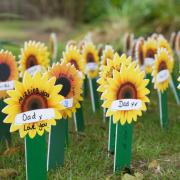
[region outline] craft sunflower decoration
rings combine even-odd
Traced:
[[[98,53],[99,59],[102,55],[103,51],[103,44],[99,44],[97,48],[98,49]]]
[[[37,71],[42,71],[43,69],[48,67],[50,62],[48,49],[47,48],[44,44],[44,43],[32,41],[28,41],[30,42],[25,42],[24,47],[21,51],[19,65],[20,63],[19,69],[22,74],[23,75],[25,71],[27,71],[32,75]]]
[[[56,33],[51,33],[49,41],[49,45],[50,53],[52,59],[56,59],[57,55],[58,46],[58,42]]]
[[[81,56],[79,49],[78,51],[77,47],[76,47],[70,46],[72,47],[66,48],[66,50],[67,51],[63,52],[63,57],[62,62],[69,63],[72,65],[74,65],[75,68],[82,73],[81,76],[82,76],[85,70],[84,66],[84,62],[82,58],[82,54]]]
[[[170,44],[172,49],[175,50],[176,37],[176,33],[174,32],[172,32],[170,38]]]
[[[144,70],[144,65],[145,67],[144,62],[144,57],[143,50],[144,42],[144,38],[140,38],[140,40],[139,38],[136,44],[135,51],[135,58],[138,62],[139,66],[140,66],[141,70]]]
[[[132,46],[131,51],[131,55],[132,61],[136,60],[135,57],[136,59],[135,52],[136,52],[135,49],[136,51],[137,40],[134,40]]]
[[[111,83],[108,83],[107,90],[104,94],[105,94],[105,100],[102,106],[105,108],[108,108],[106,115],[109,116],[113,116],[113,120],[115,124],[118,120],[123,126],[126,122],[130,123],[133,121],[137,121],[137,116],[141,116],[142,115],[142,111],[146,111],[146,103],[149,102],[149,98],[147,96],[150,92],[146,87],[149,81],[149,80],[145,79],[145,72],[140,70],[139,66],[134,67],[134,63],[130,63],[129,66],[122,64],[120,71],[121,72],[114,70],[113,73],[113,77],[108,80]],[[132,101],[136,101],[136,105],[139,104],[138,107],[134,108],[124,109],[120,109],[118,108],[122,106],[126,106],[130,107]],[[121,104],[125,102],[127,104]]]
[[[18,69],[17,64],[15,58],[11,52],[3,50],[1,50],[0,53],[0,99],[7,97],[6,89],[7,90],[13,89],[14,85],[13,81],[18,79]]]
[[[66,45],[66,49],[68,49],[70,47],[76,47],[77,45],[76,41],[74,40],[69,40]]]
[[[148,38],[147,41],[145,41],[143,48],[144,56],[145,60],[144,58],[145,66],[145,72],[147,73],[151,73],[152,71],[152,66],[154,62],[155,55],[157,52],[157,40],[156,40],[152,38]]]
[[[112,60],[110,59],[107,60],[107,65],[102,66],[102,69],[100,77],[97,81],[97,82],[99,85],[98,89],[96,90],[103,93],[103,91],[104,93],[108,84],[108,79],[111,78],[112,78],[113,72],[113,70],[121,71],[120,70],[122,64],[127,65],[129,65],[131,62],[131,57],[126,58],[126,56],[124,53],[121,57],[116,53],[115,52],[114,58]],[[102,93],[101,99],[105,99],[104,98]],[[135,68],[136,63],[133,63]]]
[[[87,74],[89,78],[93,78],[97,77],[98,73],[98,69],[99,61],[98,53],[94,44],[90,42],[89,42],[85,44],[83,50],[83,62],[84,60],[86,74]]]
[[[175,45],[176,52],[179,57],[180,55],[180,30],[177,34]]]
[[[154,85],[155,89],[157,89],[162,92],[166,90],[168,88],[171,76],[172,75],[170,75],[173,69],[173,60],[171,56],[169,54],[166,48],[160,48],[155,56],[155,62],[153,66],[153,70],[152,72]]]
[[[124,40],[124,53],[125,51],[127,55],[130,55],[130,50],[131,50],[134,38],[134,34],[127,33],[126,35],[125,33]]]
[[[43,135],[44,131],[50,131],[51,125],[56,125],[55,119],[59,119],[62,117],[59,111],[65,108],[59,102],[65,98],[57,93],[61,90],[62,86],[55,85],[56,79],[54,78],[49,79],[47,74],[42,75],[37,71],[33,77],[26,71],[23,78],[23,82],[15,81],[15,90],[10,90],[7,92],[10,97],[4,100],[7,105],[2,111],[3,113],[7,114],[6,118],[4,119],[4,123],[11,123],[10,132],[13,132],[19,130],[20,136],[22,138],[29,134],[30,138],[33,138],[36,134]],[[31,115],[30,114],[33,111],[42,110],[41,114],[42,113],[41,117],[35,117],[38,116],[35,112]],[[47,110],[52,111],[52,117],[48,114],[45,115],[45,111],[49,111]],[[30,121],[37,118],[40,118],[38,121]],[[18,117],[21,116],[21,122],[19,122]],[[44,115],[47,118],[42,118]],[[28,115],[23,113],[29,113]]]
[[[107,59],[111,59],[112,61],[114,54],[114,50],[111,45],[106,45],[104,50],[102,51],[101,62],[101,67],[103,65],[107,65]]]
[[[72,116],[72,112],[75,112],[77,108],[80,108],[80,101],[82,101],[82,95],[81,97],[82,91],[82,85],[83,81],[75,67],[69,63],[68,64],[63,62],[60,64],[58,63],[53,65],[51,69],[49,69],[48,73],[49,77],[56,77],[56,79],[57,79],[55,84],[59,84],[63,85],[63,87],[59,92],[60,95],[64,96],[65,100],[62,102],[59,103],[63,103],[66,108],[60,112],[64,118],[70,117]]]

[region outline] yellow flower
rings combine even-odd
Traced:
[[[54,78],[48,79],[48,75],[46,74],[42,75],[38,72],[37,71],[33,77],[27,72],[26,71],[23,78],[23,82],[16,81],[15,84],[15,88],[14,90],[10,90],[7,92],[9,96],[10,97],[4,100],[7,105],[2,111],[3,113],[7,114],[6,118],[4,120],[5,123],[11,123],[10,133],[19,130],[20,136],[20,137],[24,138],[28,133],[31,139],[32,138],[36,135],[36,133],[42,136],[45,130],[49,132],[50,130],[51,125],[56,125],[56,123],[55,119],[59,120],[60,119],[62,118],[61,113],[60,115],[59,110],[64,109],[64,106],[60,105],[60,103],[59,102],[63,100],[63,96],[62,96],[57,93],[61,90],[62,86],[56,86],[55,83],[56,79]],[[55,115],[55,118],[34,122],[23,124],[18,124],[15,120],[16,116],[21,113],[26,112],[28,112],[34,110],[44,109],[48,109],[53,107]]]
[[[180,53],[180,31],[177,33],[175,45],[176,52],[178,55],[179,57]]]
[[[3,50],[1,50],[0,53],[0,83],[6,82],[9,81],[17,80],[18,78],[18,69],[15,57],[11,52]],[[7,97],[7,95],[6,91],[2,90],[2,92],[0,89],[0,99]]]
[[[168,88],[171,76],[172,75],[170,75],[173,69],[173,60],[171,56],[169,54],[166,48],[160,48],[155,56],[155,61],[153,67],[153,73],[152,71],[154,85],[155,89],[157,89],[162,92],[164,91]]]
[[[99,60],[98,53],[96,49],[96,48],[93,43],[89,42],[85,44],[83,50],[83,60],[85,65],[86,73],[89,76],[87,77],[93,78],[97,77],[98,73]]]
[[[69,63],[68,64],[64,63],[59,64],[59,63],[55,64],[54,64],[51,69],[49,69],[48,73],[49,77],[56,77],[56,84],[60,84],[64,86],[63,87],[59,92],[65,99],[73,101],[72,102],[72,106],[65,109],[61,111],[61,115],[62,114],[64,118],[70,117],[72,116],[72,112],[75,112],[77,108],[80,108],[80,102],[83,99],[81,95],[82,93],[82,85],[83,81],[75,67]]]
[[[127,55],[128,57],[130,54],[130,53],[132,46],[134,38],[134,34],[126,33],[124,37],[124,51]]]
[[[72,46],[68,48],[66,48],[66,50],[67,51],[63,52],[63,57],[62,62],[69,63],[72,65],[74,65],[75,68],[83,74],[85,70],[84,65],[84,60],[83,62],[82,56],[77,48],[77,47]]]
[[[112,46],[108,45],[106,45],[104,50],[102,51],[101,62],[101,68],[103,65],[107,65],[107,59],[108,59],[112,60],[114,55],[114,48],[113,50]]]
[[[47,68],[49,65],[50,60],[49,57],[49,53],[46,46],[42,43],[33,41],[28,41],[30,42],[25,42],[24,47],[21,51],[19,65],[20,63],[19,69],[23,75],[25,71],[35,66],[41,66],[41,68]]]
[[[51,59],[56,59],[57,57],[58,46],[58,42],[56,33],[51,33],[49,41],[49,47],[50,51]]]
[[[134,63],[130,63],[129,66],[122,64],[120,71],[121,72],[114,70],[113,73],[113,77],[108,80],[110,82],[107,86],[107,90],[104,94],[105,98],[103,105],[104,108],[108,108],[106,115],[109,116],[113,116],[113,120],[115,124],[118,120],[123,126],[126,122],[130,123],[134,120],[135,121],[137,121],[137,116],[141,116],[142,115],[142,111],[146,111],[146,102],[150,102],[147,96],[148,93],[149,95],[149,91],[146,87],[149,81],[150,80],[144,79],[145,75],[145,72],[140,70],[139,66],[134,67]],[[135,109],[127,110],[113,110],[112,108],[112,104],[114,101],[121,100],[126,100],[130,99],[141,100],[141,105],[138,109],[134,110]]]
[[[70,48],[71,47],[76,47],[77,45],[76,41],[72,40],[69,40],[66,45],[66,49]]]
[[[175,50],[176,37],[176,33],[174,32],[172,32],[170,38],[170,44],[172,49]]]
[[[97,81],[97,82],[99,85],[98,89],[96,90],[100,92],[105,92],[106,89],[108,84],[108,80],[110,77],[111,79],[113,74],[113,70],[121,71],[120,70],[120,68],[122,64],[129,65],[131,61],[131,57],[126,58],[126,56],[124,53],[121,57],[116,53],[115,52],[114,58],[112,60],[110,59],[107,60],[107,65],[102,66],[102,70],[100,76],[100,77]],[[105,99],[104,98],[102,93],[101,99]],[[135,66],[135,63],[134,64]]]
[[[157,41],[153,38],[148,38],[147,41],[145,41],[143,48],[145,65],[145,71],[146,73],[150,73],[152,72],[152,68],[155,56],[155,55],[157,52]]]

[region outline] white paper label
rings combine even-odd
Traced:
[[[152,66],[154,62],[154,58],[145,58],[145,66]]]
[[[91,71],[93,71],[97,69],[98,67],[99,66],[95,63],[87,63],[86,66],[86,72]]]
[[[165,81],[169,78],[169,71],[166,69],[161,71],[157,74],[157,78],[156,79],[158,83],[161,83]]]
[[[33,123],[41,121],[46,120],[54,119],[55,117],[55,112],[53,108],[48,108],[46,109],[41,109],[29,111],[21,113],[16,115],[15,119],[15,123],[16,125],[20,125],[28,123]]]
[[[115,111],[120,110],[120,111],[129,110],[136,110],[140,109],[142,105],[142,101],[137,99],[119,99],[121,100],[117,100],[113,101],[112,105],[111,106],[111,110]]]
[[[33,76],[36,72],[40,72],[42,68],[41,69],[41,65],[34,65],[36,66],[32,66],[32,67],[27,69],[26,71],[30,73],[29,74]]]
[[[4,82],[0,82],[0,91],[10,90],[14,89],[14,81],[8,81]]]
[[[73,105],[73,98],[69,98],[71,99],[65,99],[60,102],[65,108],[71,108]]]

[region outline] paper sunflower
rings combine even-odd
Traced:
[[[170,38],[170,44],[172,49],[175,50],[176,38],[176,33],[174,32],[172,32]]]
[[[128,56],[130,55],[130,50],[131,50],[134,38],[134,34],[127,33],[126,35],[125,33],[124,40],[124,53],[125,51]]]
[[[19,69],[22,74],[23,75],[26,70],[32,75],[37,71],[41,71],[43,68],[47,68],[49,65],[50,60],[49,57],[49,53],[46,46],[42,43],[33,41],[28,41],[30,42],[25,42],[24,47],[21,51],[19,65],[20,63]]]
[[[113,120],[115,124],[118,120],[123,126],[126,122],[130,123],[133,121],[137,121],[137,116],[141,116],[142,115],[142,111],[146,111],[146,103],[150,101],[149,100],[147,96],[149,94],[149,90],[146,87],[149,81],[150,80],[144,79],[145,75],[145,72],[140,70],[139,66],[136,66],[136,68],[134,68],[134,64],[131,63],[129,66],[125,66],[123,63],[120,70],[120,72],[115,70],[113,72],[113,77],[108,80],[110,82],[107,87],[107,91],[105,93],[105,102],[103,103],[103,107],[108,109],[106,115],[109,116],[113,116]],[[124,110],[114,110],[112,106],[115,102],[123,101],[124,100],[137,100],[141,103],[138,109]]]
[[[137,40],[134,40],[132,46],[130,53],[131,55],[132,61],[133,61],[137,60],[134,58],[136,58],[135,53],[136,53],[135,49],[136,51]]]
[[[71,47],[76,47],[77,45],[76,41],[72,40],[69,40],[66,45],[66,49],[70,48]]]
[[[103,65],[107,65],[107,59],[111,59],[112,61],[114,54],[114,48],[113,50],[112,46],[108,45],[106,45],[104,50],[102,51],[101,62],[101,67]]]
[[[4,91],[5,87],[4,89],[5,82],[10,83],[10,84],[8,85],[13,84],[12,80],[17,80],[18,78],[18,71],[17,64],[15,58],[11,52],[3,50],[1,50],[0,53],[0,99],[7,97],[7,94],[5,89]],[[7,84],[6,85],[7,87]]]
[[[152,72],[152,68],[154,61],[155,55],[157,52],[157,42],[156,40],[152,38],[148,38],[147,41],[146,40],[143,47],[144,55],[145,67],[145,71],[146,73],[150,73]]]
[[[126,58],[126,56],[124,53],[121,57],[116,53],[115,52],[114,58],[112,60],[108,59],[107,61],[107,65],[102,67],[102,71],[100,72],[102,72],[100,77],[97,81],[97,82],[99,85],[98,89],[96,90],[103,93],[103,91],[104,93],[108,84],[108,78],[112,78],[113,74],[113,70],[121,71],[120,70],[122,64],[127,65],[129,65],[131,62],[131,57]],[[105,99],[104,98],[102,93],[101,99]],[[137,63],[133,63],[135,67],[136,64]]]
[[[155,89],[157,89],[162,92],[164,91],[168,88],[171,76],[172,75],[170,75],[173,69],[173,60],[171,56],[169,54],[166,48],[160,48],[155,56],[155,62],[153,66],[153,72],[152,72],[154,85]]]
[[[179,57],[180,55],[180,30],[177,34],[175,45],[176,52]]]
[[[11,123],[10,133],[19,130],[20,136],[22,138],[29,134],[30,138],[33,138],[36,134],[43,135],[44,131],[50,131],[51,125],[56,125],[55,119],[59,119],[62,117],[58,110],[65,109],[59,102],[63,100],[63,96],[62,96],[57,93],[61,90],[62,86],[55,86],[56,79],[54,78],[49,79],[47,74],[42,76],[39,72],[36,72],[33,78],[27,71],[24,75],[22,83],[18,81],[15,82],[15,90],[10,90],[7,92],[10,97],[4,100],[7,105],[2,111],[3,113],[7,114],[6,118],[4,119],[4,123]],[[54,113],[54,117],[51,119],[43,120],[35,122],[28,123],[28,121],[25,123],[17,124],[16,119],[18,114],[30,112],[34,110],[38,110],[42,109],[43,111],[49,109],[53,109]],[[33,119],[33,116],[28,116],[28,120]],[[25,120],[23,114],[23,122]]]
[[[49,41],[49,46],[51,58],[54,60],[55,58],[56,60],[58,48],[58,42],[56,33],[51,33]]]
[[[143,50],[144,42],[144,38],[140,38],[137,42],[135,52],[135,58],[138,62],[139,66],[140,66],[141,70],[144,70],[145,65],[144,64],[144,57]]]
[[[82,54],[81,56],[79,49],[78,51],[77,47],[76,47],[70,46],[72,47],[66,48],[66,50],[67,51],[63,52],[63,57],[62,62],[69,63],[72,65],[74,65],[75,68],[82,73],[84,73],[85,69],[84,66],[84,62],[82,58]]]
[[[93,78],[97,77],[98,73],[98,69],[99,61],[98,53],[96,49],[96,48],[93,43],[89,42],[87,43],[86,43],[83,49],[83,60],[85,65],[86,73],[87,74],[89,78]]]
[[[72,116],[72,112],[75,112],[77,108],[80,108],[80,101],[82,101],[82,95],[81,97],[82,91],[82,79],[79,74],[75,67],[69,63],[68,64],[64,63],[59,64],[59,63],[55,64],[54,64],[51,69],[49,69],[48,73],[49,77],[56,77],[56,84],[61,84],[63,87],[59,92],[60,95],[64,96],[65,100],[69,101],[71,105],[71,106],[61,111],[61,115],[62,114],[64,118],[70,117]]]

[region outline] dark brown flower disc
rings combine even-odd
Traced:
[[[77,60],[72,59],[69,61],[73,66],[74,64],[74,66],[78,71],[79,69],[78,65],[76,61]]]
[[[34,55],[30,55],[27,59],[26,63],[26,67],[27,69],[32,67],[38,64],[38,62],[35,56]]]
[[[146,53],[146,57],[153,58],[154,58],[155,53],[152,49],[148,49]]]
[[[95,62],[94,57],[94,55],[92,53],[88,53],[87,56],[87,63]]]
[[[159,72],[163,70],[167,69],[167,65],[165,61],[161,61],[160,65],[159,63],[158,72]]]
[[[9,65],[5,63],[1,63],[0,66],[0,80],[1,82],[6,81],[9,79],[10,74],[11,74]]]

